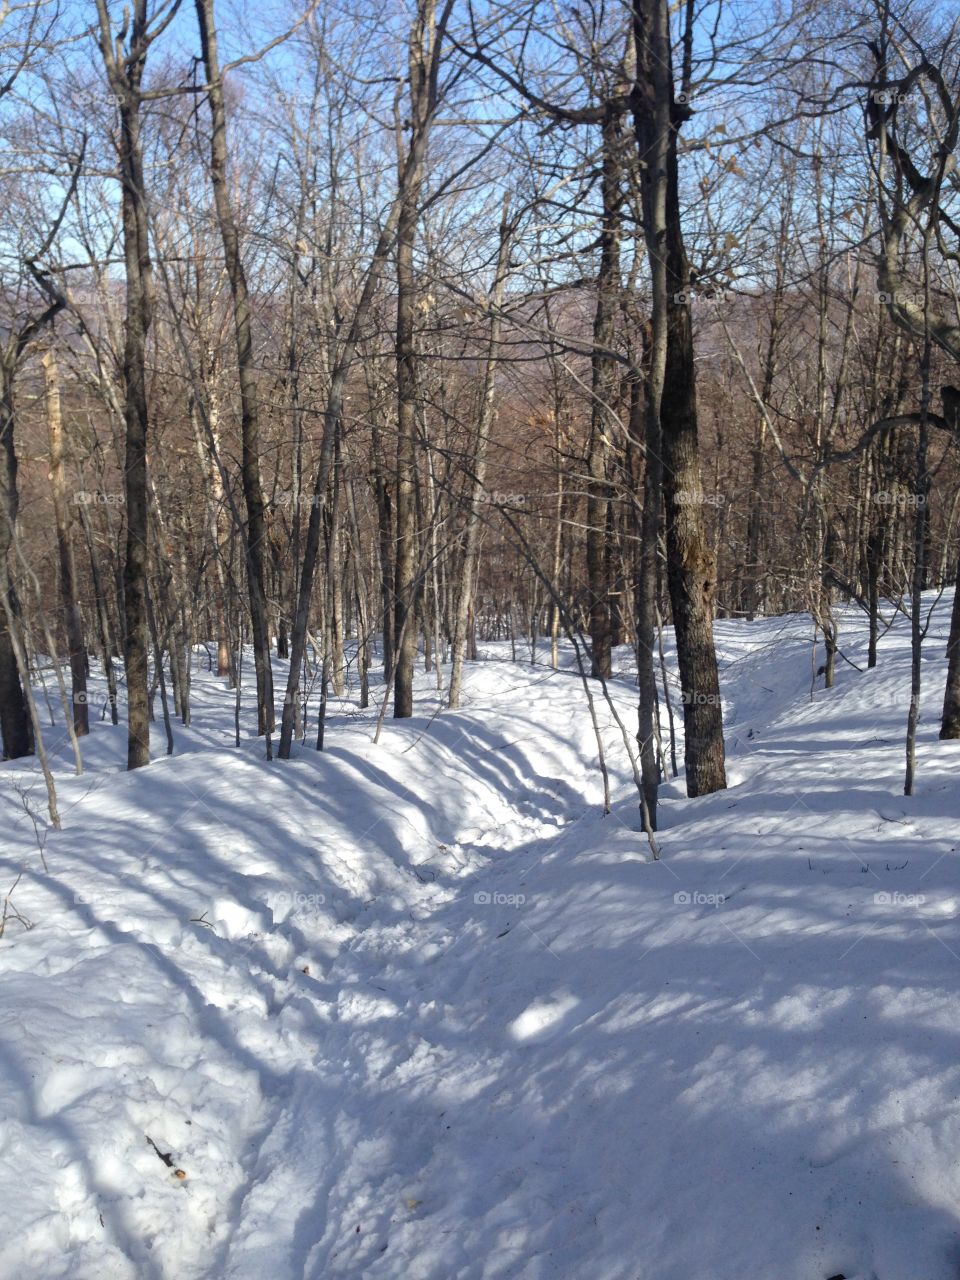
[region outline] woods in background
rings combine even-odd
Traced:
[[[396,718],[415,714],[414,672],[422,664],[451,708],[463,699],[463,664],[487,638],[556,666],[567,638],[600,698],[618,645],[632,645],[638,669],[637,773],[645,827],[656,830],[658,786],[673,770],[672,717],[682,716],[687,794],[704,795],[727,785],[713,619],[808,611],[818,643],[815,684],[832,685],[845,658],[836,605],[853,600],[870,618],[869,666],[896,611],[910,613],[916,643],[906,786],[910,790],[924,623],[921,592],[953,585],[958,571],[960,190],[955,165],[960,114],[960,32],[938,5],[904,4],[669,7],[665,0],[568,6],[440,0],[340,12],[325,6],[251,14],[218,0],[59,4],[38,0],[0,14],[0,600],[0,731],[5,759],[44,750],[31,685],[49,669],[61,684],[78,763],[91,719],[126,717],[130,769],[149,763],[151,718],[190,720],[190,652],[208,644],[219,674],[236,686],[244,644],[252,646],[251,726],[283,760],[306,738],[322,748],[329,695],[390,696]],[[955,607],[941,736],[960,737],[960,606]],[[87,704],[89,663],[103,667],[110,693],[103,708]],[[676,628],[678,687],[663,663],[663,626]]]

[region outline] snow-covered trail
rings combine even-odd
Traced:
[[[194,729],[178,732],[178,755],[131,776],[118,771],[123,733],[97,725],[83,778],[60,777],[64,831],[48,837],[44,872],[17,786],[38,809],[42,790],[24,765],[0,769],[4,876],[28,864],[13,900],[35,928],[9,927],[0,947],[0,1202],[2,1279],[368,1277],[372,1280],[827,1280],[955,1280],[960,1271],[960,1045],[960,884],[956,856],[960,745],[935,742],[948,601],[931,628],[917,797],[900,796],[908,655],[902,625],[885,639],[877,672],[839,671],[839,688],[809,698],[809,632],[802,618],[718,625],[730,760],[729,791],[691,803],[676,782],[665,787],[662,863],[647,862],[618,731],[604,718],[616,809],[602,819],[595,742],[577,677],[508,662],[498,648],[469,670],[466,710],[387,726],[380,746],[370,744],[371,718],[346,711],[330,725],[328,752],[266,764],[255,740],[230,748],[231,698],[212,678],[197,676]],[[844,635],[854,662],[863,654],[858,622],[851,615]],[[626,678],[615,691],[626,717],[635,696]]]

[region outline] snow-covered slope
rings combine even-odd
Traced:
[[[960,745],[936,742],[949,601],[940,603],[928,638],[918,795],[901,796],[909,650],[902,622],[884,639],[876,672],[840,664],[838,688],[810,697],[810,626],[802,617],[718,625],[731,788],[690,802],[678,780],[664,787],[662,862],[648,862],[620,733],[600,704],[615,810],[604,819],[595,744],[581,684],[573,670],[510,662],[496,645],[469,669],[464,711],[437,715],[432,677],[422,677],[420,719],[386,726],[380,745],[371,744],[373,716],[344,705],[328,727],[328,751],[267,764],[255,739],[232,748],[232,696],[210,675],[196,674],[194,728],[177,732],[178,754],[131,776],[121,772],[124,732],[97,723],[79,779],[57,751],[63,831],[46,837],[44,869],[28,810],[43,811],[43,787],[28,763],[0,767],[3,893],[25,867],[11,901],[34,927],[9,921],[0,944],[0,1276],[5,1280],[76,1278],[471,1280],[955,1280],[960,1273],[960,876],[957,859]],[[865,667],[863,624],[850,612],[841,635],[849,659]],[[631,731],[633,694],[625,654],[614,694]]]

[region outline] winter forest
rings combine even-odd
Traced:
[[[0,803],[0,1280],[956,1280],[960,1275],[960,591],[960,14],[945,0],[353,0],[5,0],[0,7]]]

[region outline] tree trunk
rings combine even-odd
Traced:
[[[922,644],[923,640],[922,597],[926,575],[927,541],[927,511],[930,482],[928,467],[929,433],[931,341],[927,337],[921,358],[921,375],[922,381],[920,419],[916,449],[916,465],[914,483],[914,556],[911,598],[911,693],[906,732],[904,795],[913,795],[916,771],[916,738],[920,712],[920,702],[922,687]]]
[[[608,103],[602,127],[602,196],[603,218],[600,236],[600,264],[597,283],[597,297],[593,328],[591,419],[588,453],[586,559],[592,676],[610,677],[611,671],[611,587],[609,571],[608,527],[611,502],[610,459],[615,432],[620,426],[616,410],[619,380],[617,362],[607,353],[614,348],[620,285],[620,249],[622,189],[619,111]]]
[[[63,437],[60,393],[56,360],[51,350],[43,358],[45,373],[50,472],[59,559],[59,583],[71,672],[73,721],[77,736],[88,735],[89,723],[86,681],[87,675],[87,657],[82,620],[77,595],[74,555],[71,542],[63,463]]]
[[[119,720],[116,676],[113,659],[118,650],[112,626],[92,528],[86,506],[81,503],[77,507],[87,549],[96,603],[97,624],[103,665],[108,687],[108,701],[110,708],[112,725],[117,725]]]
[[[686,781],[688,796],[707,794],[726,787],[721,702],[712,626],[717,570],[703,520],[692,325],[688,294],[690,274],[682,236],[678,182],[677,141],[679,124],[689,115],[689,108],[674,104],[667,0],[634,0],[634,23],[637,51],[637,79],[631,96],[641,160],[641,184],[650,214],[645,217],[645,236],[652,269],[662,260],[667,289],[665,322],[655,316],[655,324],[666,323],[666,349],[660,420],[668,559],[668,583],[676,635],[684,713]]]
[[[227,179],[227,129],[222,76],[219,64],[213,0],[196,0],[202,54],[207,77],[211,122],[210,176],[231,292],[238,365],[241,407],[241,476],[248,519],[245,532],[248,590],[257,687],[258,733],[268,737],[268,758],[271,753],[269,738],[275,727],[268,607],[265,584],[265,567],[267,530],[260,472],[260,446],[256,371],[254,366],[250,299]]]
[[[17,663],[14,641],[10,633],[10,620],[19,618],[19,603],[9,576],[8,560],[18,516],[19,500],[14,432],[15,414],[13,391],[13,369],[4,363],[0,371],[0,504],[0,588],[6,595],[9,607],[0,612],[0,731],[3,741],[3,759],[14,759],[32,754],[33,748],[29,710]]]
[[[121,99],[121,163],[124,248],[126,275],[126,328],[124,360],[126,450],[124,470],[127,531],[123,581],[125,632],[124,654],[128,705],[128,770],[132,770],[150,763],[148,671],[149,629],[147,606],[148,534],[147,465],[148,409],[146,379],[146,342],[152,318],[152,289],[140,135],[139,74],[134,88]]]
[[[148,656],[150,641],[147,607],[148,533],[147,466],[148,411],[146,369],[146,343],[153,316],[153,278],[150,252],[140,124],[141,88],[148,49],[154,37],[149,31],[146,0],[134,0],[132,21],[125,17],[123,29],[130,43],[127,50],[115,39],[106,0],[96,0],[99,25],[99,44],[108,80],[118,105],[120,124],[117,146],[120,176],[125,278],[125,335],[123,357],[124,382],[126,551],[122,577],[123,593],[124,649],[128,706],[128,770],[150,762],[149,723]]]
[[[951,740],[960,739],[960,564],[956,576],[947,651],[948,668],[945,689],[939,738],[943,740]]]
[[[660,499],[662,486],[661,448],[659,436],[660,398],[663,382],[663,365],[665,353],[652,350],[644,390],[638,384],[634,390],[635,400],[631,434],[636,440],[643,431],[644,461],[643,511],[641,520],[636,622],[638,675],[638,733],[644,820],[650,831],[657,831],[658,790],[661,777],[661,767],[658,755],[658,702],[656,678],[656,644],[658,609],[658,546],[661,517]]]
[[[451,647],[451,674],[447,705],[454,710],[460,706],[463,664],[468,635],[468,626],[473,600],[481,522],[479,510],[485,487],[488,442],[495,417],[494,395],[502,325],[501,310],[510,252],[510,227],[508,221],[508,200],[504,201],[501,223],[498,260],[491,298],[492,309],[477,432],[470,468],[472,479],[468,481],[468,499],[461,580],[455,611]]]

